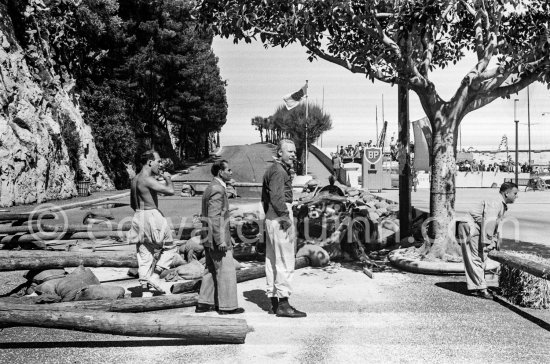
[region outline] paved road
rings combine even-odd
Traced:
[[[463,278],[427,276],[395,272],[378,273],[371,280],[352,264],[321,269],[307,268],[298,271],[294,281],[295,293],[291,298],[292,304],[308,313],[308,317],[303,319],[278,318],[267,314],[268,302],[264,294],[264,279],[258,279],[238,284],[239,302],[247,311],[241,315],[254,330],[248,334],[244,345],[206,345],[182,346],[175,340],[163,340],[25,327],[7,328],[0,331],[0,363],[182,363],[431,363],[550,363],[550,315],[548,311],[530,310],[527,319],[494,301],[488,301],[465,295]],[[195,315],[192,308],[162,311],[166,317],[185,314]],[[215,312],[203,315],[216,316]]]
[[[532,191],[524,192],[522,188],[515,203],[509,206],[507,214],[510,222],[503,225],[504,248],[509,249],[530,251],[550,258],[550,190],[544,191]],[[490,194],[497,194],[499,189],[479,188],[457,189],[457,194],[455,208],[458,215],[466,213],[470,206]],[[412,206],[429,212],[429,189],[420,189],[416,192],[412,192]],[[378,195],[398,202],[399,196],[398,190],[384,190]],[[513,218],[517,219],[517,225],[513,224]],[[522,244],[514,243],[517,238]]]
[[[224,159],[228,161],[233,172],[233,178],[239,182],[260,182],[267,166],[273,161],[274,149],[273,145],[269,144],[259,144],[232,146],[225,146],[220,149],[219,156],[215,159]],[[175,181],[182,180],[210,180],[212,177],[210,170],[212,163],[206,163],[205,165],[199,166],[195,169],[189,172],[191,173],[173,177]]]

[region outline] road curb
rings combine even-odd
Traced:
[[[398,249],[391,252],[388,256],[390,263],[397,268],[406,271],[419,274],[440,275],[464,275],[464,266],[462,262],[458,263],[452,262],[441,262],[425,261],[409,258],[404,256],[406,249]],[[486,270],[492,270],[497,268],[499,263],[488,258]]]

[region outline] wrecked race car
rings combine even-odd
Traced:
[[[327,251],[331,259],[344,258],[364,262],[369,261],[366,252],[378,248],[378,223],[369,217],[369,211],[363,207],[363,201],[359,199],[353,199],[335,194],[320,194],[294,206],[294,214],[297,224],[298,250],[305,244],[312,244],[320,246]]]

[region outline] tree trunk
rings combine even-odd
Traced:
[[[0,306],[7,304],[24,304],[29,306],[28,310],[34,310],[38,311],[46,309],[55,311],[72,310],[95,310],[111,312],[145,312],[195,306],[198,301],[198,296],[195,292],[188,294],[165,295],[143,298],[136,297],[111,300],[113,299],[86,301],[63,302],[46,304],[35,304],[38,300],[43,299],[39,296],[35,296],[20,298],[15,298],[9,297],[0,299]]]
[[[456,172],[456,132],[450,120],[442,120],[440,125],[432,130],[432,156],[430,196],[430,222],[428,232],[424,246],[425,259],[441,259],[447,261],[461,261],[461,252],[460,247],[455,239],[451,239],[450,233],[454,233],[454,227],[452,223],[454,219],[455,194],[456,190],[455,184]]]
[[[131,336],[176,338],[181,339],[183,344],[198,343],[244,343],[249,328],[245,320],[202,316],[193,316],[154,314],[115,313],[87,310],[57,311],[44,309],[39,311],[34,311],[34,306],[29,310],[27,305],[0,305],[0,320],[3,325],[42,327],[66,329],[81,331]]]
[[[263,143],[263,131],[261,128],[260,131],[261,143]]]

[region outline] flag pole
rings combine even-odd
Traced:
[[[308,80],[306,80],[306,102],[305,123],[305,162],[303,174],[305,176],[307,175],[308,159],[308,96],[307,92],[308,84]]]

